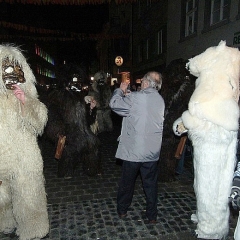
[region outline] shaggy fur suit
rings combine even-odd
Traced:
[[[237,137],[239,113],[238,101],[239,97],[240,57],[240,51],[236,48],[227,47],[225,41],[221,41],[218,46],[209,48],[201,54],[189,60],[187,67],[192,75],[197,77],[195,88],[188,105],[188,110],[183,113],[180,119],[176,120],[173,126],[180,126],[182,121],[184,126],[188,131],[188,135],[192,142],[194,150],[194,187],[197,203],[196,213],[191,216],[192,220],[197,223],[197,227],[195,231],[197,237],[204,239],[223,239],[228,235],[229,225],[229,200],[234,170],[236,163],[236,157]]]
[[[44,183],[43,168],[43,162],[40,150],[38,146],[37,136],[42,133],[47,120],[47,110],[44,104],[39,101],[35,85],[35,78],[30,68],[20,50],[17,47],[0,45],[0,64],[2,67],[2,60],[7,57],[16,61],[21,65],[26,82],[19,85],[20,89],[24,92],[25,98],[24,104],[15,96],[12,90],[6,88],[2,79],[2,68],[0,68],[0,117],[1,121],[0,128],[0,178],[1,182],[0,189],[0,231],[6,233],[16,230],[16,235],[18,235],[20,240],[38,239],[44,237],[49,232],[49,223],[47,209],[47,201]]]
[[[95,121],[90,127],[93,132],[93,133],[98,134],[107,131],[112,131],[113,127],[113,124],[111,116],[111,110],[109,106],[110,98],[111,100],[112,94],[111,90],[107,82],[107,76],[104,72],[100,71],[94,75],[94,81],[92,85],[92,91],[89,91],[88,95],[85,99],[86,104],[91,99],[96,101],[96,119]]]

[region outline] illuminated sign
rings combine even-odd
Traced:
[[[121,66],[123,63],[123,58],[121,56],[117,56],[115,59],[115,63],[117,66]]]

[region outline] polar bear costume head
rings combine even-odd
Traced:
[[[4,67],[3,69],[4,62],[7,59],[14,64],[15,64],[19,65],[24,75],[25,81],[26,82],[20,83],[20,85],[21,89],[27,94],[33,97],[37,97],[37,91],[35,87],[36,80],[34,75],[27,62],[26,63],[26,59],[19,48],[9,44],[5,45],[0,45],[0,94],[8,95],[8,91],[12,90],[8,90],[3,79],[3,75]]]
[[[237,48],[227,47],[225,41],[221,41],[218,46],[211,47],[196,57],[189,59],[189,61],[186,65],[192,75],[198,77],[195,84],[195,89],[190,99],[188,107],[189,113],[200,120],[208,121],[223,127],[227,130],[234,130],[238,129],[238,125],[239,111],[238,107],[239,91],[240,63],[240,52]],[[185,117],[184,125],[186,126],[191,125]]]

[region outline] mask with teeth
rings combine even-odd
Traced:
[[[14,86],[12,85],[19,84],[27,82],[26,81],[24,77],[24,72],[23,72],[21,67],[18,62],[17,62],[14,60],[9,60],[8,56],[7,58],[4,59],[2,63],[2,78],[7,89],[13,90],[14,88]]]

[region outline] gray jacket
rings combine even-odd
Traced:
[[[158,161],[161,147],[164,117],[165,104],[163,99],[156,89],[149,87],[139,92],[132,92],[126,96],[124,96],[123,91],[119,88],[115,90],[110,101],[110,108],[119,115],[123,117],[122,128],[117,151],[115,156],[120,159],[135,162],[143,162]]]

